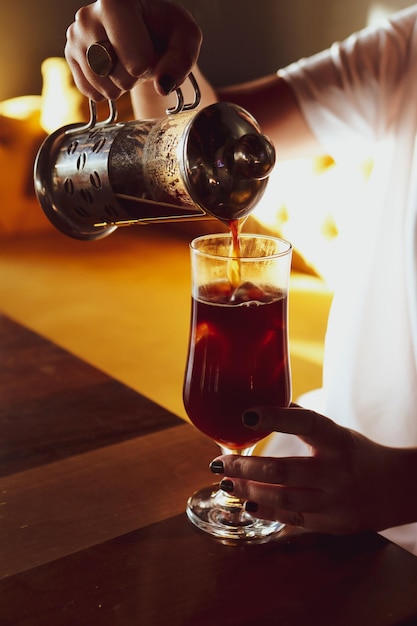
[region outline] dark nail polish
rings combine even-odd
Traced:
[[[222,461],[218,460],[215,460],[210,463],[209,467],[213,474],[220,474],[224,473],[224,465]]]
[[[176,86],[176,82],[173,77],[167,74],[165,74],[159,79],[158,83],[162,90],[166,95],[168,95],[174,90]]]
[[[260,418],[259,414],[253,411],[246,411],[243,415],[242,421],[245,426],[251,427],[255,426],[259,424]]]
[[[233,492],[234,488],[234,485],[232,481],[228,479],[223,479],[220,483],[220,488],[228,493],[229,493]]]
[[[245,510],[250,513],[254,513],[258,511],[259,507],[257,503],[252,501],[247,501],[245,504]]]

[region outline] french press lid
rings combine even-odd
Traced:
[[[262,134],[256,120],[245,110],[239,106],[230,103],[220,102],[207,107],[196,113],[189,125],[188,135],[183,144],[182,164],[184,169],[183,174],[190,195],[198,206],[213,216],[223,221],[229,221],[247,216],[258,202],[265,189],[268,177],[275,163],[275,150],[269,139]]]

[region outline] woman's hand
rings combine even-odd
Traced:
[[[311,456],[283,458],[267,457],[218,456],[211,464],[213,473],[225,473],[220,487],[246,501],[246,509],[261,518],[279,520],[287,524],[305,527],[315,531],[333,533],[347,533],[382,529],[417,520],[416,490],[417,450],[388,448],[375,443],[359,434],[336,424],[328,418],[309,410],[295,406],[288,408],[258,407],[245,413],[243,419],[246,425],[261,431],[277,431],[295,434],[311,447]]]
[[[146,80],[153,80],[156,91],[161,95],[167,95],[183,82],[196,62],[202,41],[201,31],[185,8],[167,0],[95,0],[97,1],[79,9],[72,25],[68,28],[65,55],[78,89],[91,100],[99,101],[105,98],[114,100],[140,82]],[[108,77],[99,77],[90,68],[86,59],[87,48],[93,43],[107,40],[111,43],[118,60]]]

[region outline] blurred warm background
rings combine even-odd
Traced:
[[[150,226],[118,231],[104,240],[91,243],[69,240],[51,227],[39,207],[33,193],[33,162],[39,146],[48,133],[66,124],[88,119],[88,102],[76,91],[63,56],[66,29],[79,5],[77,0],[3,3],[0,31],[0,310],[48,337],[182,416],[181,384],[186,348],[189,308],[188,242],[196,231],[191,226]],[[290,311],[291,351],[295,397],[320,385],[324,335],[333,288],[337,280],[337,241],[347,207],[364,186],[371,166],[366,155],[355,155],[345,164],[336,164],[325,155],[319,160],[283,163],[246,229],[276,232],[293,242],[295,248]],[[205,39],[201,59],[202,69],[215,85],[230,84],[261,75],[316,51],[393,11],[412,4],[403,0],[309,0],[260,0],[255,3],[251,0],[182,0],[194,12],[203,29]],[[127,96],[118,105],[121,120],[132,116]],[[198,232],[204,231],[204,222],[199,223]]]

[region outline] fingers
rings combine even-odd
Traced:
[[[220,482],[220,488],[245,502],[245,507],[247,511],[259,518],[278,521],[293,526],[305,527],[314,531],[336,533],[348,531],[350,524],[349,520],[345,517],[343,511],[339,514],[334,497],[328,497],[333,491],[331,479],[326,476],[325,468],[321,466],[321,462],[313,458],[289,458],[283,459],[255,457],[219,456],[212,462],[211,469],[217,474],[221,473],[225,476]]]
[[[196,63],[199,55],[202,41],[202,36],[201,31],[185,8],[170,4],[170,10],[165,13],[168,24],[165,35],[165,47],[154,69],[155,85],[156,90],[162,95],[169,93],[164,84],[169,83],[170,90],[181,85]],[[175,20],[176,28],[172,29],[169,25]]]
[[[269,520],[277,520],[287,525],[307,528],[313,531],[336,533],[345,531],[344,526],[339,521],[337,517],[330,514],[325,492],[317,490],[300,489],[266,485],[240,479],[226,479],[220,483],[221,488],[237,497],[245,502],[245,509],[258,518]],[[226,485],[226,489],[224,489],[224,481]]]
[[[217,457],[209,466],[214,473],[225,475],[220,484],[221,488],[246,502],[247,510],[258,517],[266,519],[275,519],[287,524],[298,526],[305,526],[307,520],[310,526],[312,515],[322,515],[326,504],[325,493],[321,486],[325,480],[320,462],[313,458],[303,458],[243,457],[231,455]],[[307,484],[308,488],[298,486]]]
[[[273,485],[232,477],[227,471],[227,477],[220,482],[220,488],[244,501],[246,510],[257,517],[270,520],[278,520],[283,523],[295,526],[307,527],[313,530],[317,528],[322,530],[327,521],[324,514],[326,507],[326,495],[321,489],[303,489],[277,485]]]
[[[95,101],[99,101],[105,98],[116,99],[121,95],[122,90],[116,83],[116,76],[124,71],[117,62],[111,77],[99,77],[92,71],[87,62],[86,53],[88,46],[95,42],[108,40],[107,33],[100,20],[95,17],[96,4],[82,7],[76,14],[74,23],[67,30],[67,39],[65,49],[65,55],[76,85],[79,90],[89,98]]]
[[[79,9],[76,14],[74,23],[68,28],[65,55],[73,75],[75,84],[82,93],[93,100],[98,101],[104,98],[115,99],[124,92],[130,90],[139,82],[152,78],[159,94],[165,95],[181,84],[197,60],[201,44],[201,33],[191,16],[183,7],[164,0],[126,0],[122,2],[114,0],[98,0],[93,3]],[[99,77],[91,70],[86,59],[87,48],[93,43],[106,40],[110,42],[118,59],[108,77]]]
[[[300,511],[304,513],[317,513],[323,511],[324,501],[324,496],[322,491],[318,489],[311,489],[291,488],[284,486],[274,486],[236,478],[232,479],[228,477],[221,481],[220,486],[229,492],[246,501],[257,503],[259,508],[262,508],[265,513],[273,512],[274,518],[276,512],[285,511],[295,512]]]
[[[233,494],[242,499],[254,502],[258,505],[260,515],[270,519],[279,519],[283,522],[283,511],[287,512],[285,518],[290,513],[317,513],[323,511],[325,500],[324,495],[329,488],[330,481],[326,468],[319,459],[312,457],[244,457],[230,455],[217,457],[210,466],[213,472],[222,474],[226,481],[230,481],[233,486]]]
[[[310,489],[322,489],[327,483],[327,473],[323,468],[321,461],[313,457],[288,457],[284,458],[276,457],[244,457],[235,455],[220,456],[211,463],[210,468],[214,473],[226,475],[228,477],[255,481],[272,485],[282,485],[288,487],[306,486]]]

